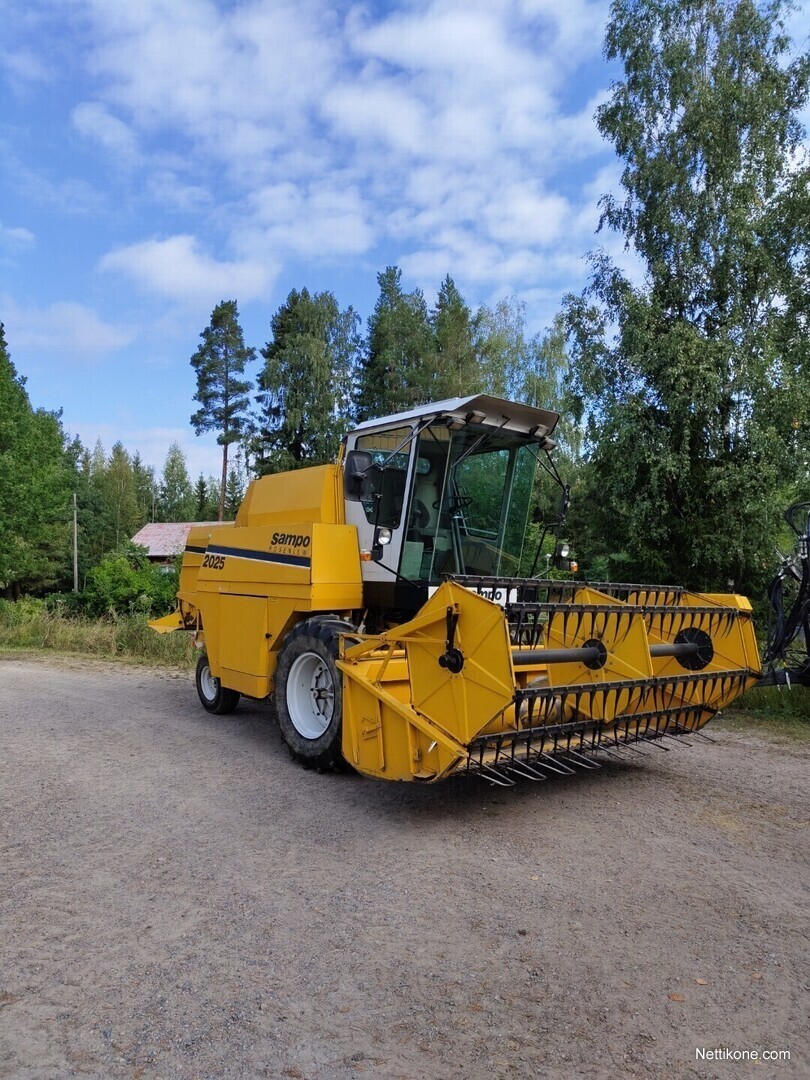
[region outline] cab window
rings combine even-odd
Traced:
[[[370,472],[370,495],[362,503],[368,522],[394,529],[400,525],[405,500],[406,486],[412,443],[407,443],[401,450],[397,449],[411,434],[411,427],[402,427],[357,437],[356,449],[370,452],[372,457],[372,468]]]

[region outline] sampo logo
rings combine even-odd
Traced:
[[[306,549],[310,546],[311,538],[306,535],[281,533],[276,532],[272,535],[271,542],[271,546],[283,546]]]

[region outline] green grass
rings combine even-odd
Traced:
[[[749,712],[740,708],[729,710],[714,722],[724,730],[755,734],[769,738],[799,742],[810,742],[810,721],[800,715],[759,712]]]
[[[798,686],[791,689],[771,687],[751,689],[728,708],[719,722],[726,730],[747,731],[764,735],[805,742],[810,741],[810,688]]]
[[[64,654],[74,654],[110,660],[124,660],[152,666],[193,667],[196,655],[189,635],[183,632],[160,635],[148,628],[146,614],[110,615],[95,620],[84,616],[70,616],[50,610],[41,602],[27,601],[12,603],[0,601],[0,651],[51,651]]]

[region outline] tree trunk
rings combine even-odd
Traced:
[[[228,443],[223,444],[223,462],[219,506],[218,519],[220,523],[224,520],[224,507],[226,490],[228,455]]]

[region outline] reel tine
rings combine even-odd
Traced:
[[[656,737],[651,736],[644,739],[645,745],[649,744],[652,747],[665,752],[670,752],[671,748],[662,745],[658,740],[664,736],[660,735]]]
[[[515,786],[515,781],[489,764],[482,764],[479,768],[479,772],[482,778],[497,786],[506,787],[511,787]]]
[[[574,775],[575,771],[569,768],[562,762],[558,758],[548,754],[541,750],[537,755],[540,758],[542,758],[549,763],[541,766],[547,768],[562,775]]]
[[[621,745],[622,749],[626,749],[638,754],[641,756],[648,756],[634,744],[632,743],[639,742],[638,738],[630,739],[629,734],[629,730],[625,730],[625,736]]]
[[[569,749],[566,753],[566,758],[574,758],[574,764],[589,770],[596,770],[602,767],[598,762],[588,760],[585,756],[578,752]]]
[[[608,747],[605,740],[601,740],[593,750],[594,753],[602,753],[608,755],[609,758],[623,761],[624,759],[621,752],[621,748],[617,745],[615,746],[612,744]]]
[[[706,735],[700,730],[692,729],[691,734],[692,734],[712,743],[717,744],[718,740]]]
[[[544,781],[548,779],[546,775],[533,768],[526,762],[515,760],[509,767],[509,771],[513,772],[530,780],[535,781]]]

